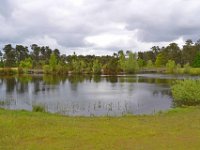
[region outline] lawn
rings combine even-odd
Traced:
[[[189,107],[187,108],[180,108],[174,109],[168,112],[149,116],[134,116],[112,117],[68,117],[59,115],[37,112],[17,111],[13,111],[0,109],[0,149],[4,150],[8,149],[23,150],[49,150],[53,149],[64,150],[72,149],[79,150],[112,150],[120,150],[147,149],[152,150],[159,149],[176,149],[185,150],[200,149],[200,107]]]

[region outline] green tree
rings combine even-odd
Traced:
[[[176,65],[174,60],[168,60],[167,64],[166,65],[166,69],[167,73],[174,73],[175,69],[176,69]]]
[[[34,67],[38,67],[39,65],[40,60],[41,48],[36,44],[32,44],[31,46],[32,52],[31,53],[31,57],[33,61],[33,65]]]
[[[165,56],[164,53],[163,54],[162,52],[158,54],[156,60],[155,65],[157,66],[155,67],[160,67],[165,66],[166,62]]]
[[[184,46],[183,45],[182,56],[182,65],[189,63],[191,65],[192,65],[196,55],[198,51],[195,45],[194,46],[192,40],[187,40]]]
[[[125,63],[125,69],[126,73],[136,73],[138,70],[139,69],[138,64],[136,59],[135,54],[134,54],[131,52],[129,52],[129,56]]]
[[[27,70],[32,68],[32,59],[31,58],[27,58],[24,60],[20,61],[19,67],[23,69],[23,71],[24,69],[26,73],[27,71]]]
[[[56,69],[56,66],[58,62],[57,61],[56,55],[53,53],[52,53],[49,60],[49,64],[51,69],[54,70]]]
[[[125,71],[125,56],[123,51],[122,50],[118,52],[119,60],[119,66],[122,71]]]
[[[146,67],[149,68],[153,68],[153,64],[152,60],[148,60],[147,63]]]
[[[143,68],[145,64],[144,60],[140,58],[137,60],[139,68]]]
[[[164,54],[166,59],[169,60],[174,60],[176,64],[181,63],[181,51],[178,45],[179,44],[174,43],[170,43],[169,46],[166,47],[163,52]]]
[[[72,68],[74,73],[79,73],[77,74],[82,73],[84,72],[84,69],[86,66],[85,62],[82,60],[74,59],[72,62]]]
[[[26,59],[26,57],[27,59],[29,54],[28,47],[24,47],[23,45],[16,45],[15,51],[16,49],[16,53],[17,65],[18,63],[18,66],[21,61]]]
[[[0,67],[3,67],[4,66],[3,59],[3,54],[0,50]]]
[[[93,63],[93,65],[92,70],[94,74],[101,74],[101,65],[98,60],[95,60]]]
[[[194,59],[192,66],[196,68],[200,67],[200,52],[198,52]]]
[[[188,74],[190,73],[190,70],[191,68],[189,63],[186,63],[184,66],[184,72]]]
[[[118,65],[118,59],[114,58],[113,58],[109,59],[109,60],[103,67],[104,74],[117,74],[119,70]]]
[[[16,54],[15,50],[12,46],[11,44],[7,44],[9,45],[5,45],[5,47],[3,49],[4,53],[5,65],[7,67],[12,67],[16,66]]]

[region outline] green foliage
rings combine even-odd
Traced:
[[[5,62],[5,66],[8,67],[15,67],[16,65],[16,54],[15,50],[12,46],[11,44],[7,44],[9,45],[5,45],[4,49],[3,47]]]
[[[4,67],[4,63],[3,60],[0,60],[0,66],[1,68]]]
[[[27,58],[24,60],[20,61],[19,67],[21,67],[25,69],[31,69],[32,67],[32,59],[31,58]]]
[[[55,68],[58,62],[57,61],[56,55],[53,53],[52,53],[49,60],[49,65],[53,71],[54,69],[55,71]]]
[[[14,75],[18,73],[18,72],[17,68],[1,68],[0,71],[0,75]]]
[[[143,68],[145,64],[144,60],[139,58],[137,61],[138,63],[139,68]]]
[[[56,72],[52,72],[55,74],[64,75],[68,74],[69,69],[68,65],[64,65],[58,64],[57,66],[56,64],[55,71]]]
[[[18,66],[21,61],[26,59],[27,57],[28,59],[28,54],[29,50],[28,52],[28,47],[24,47],[23,45],[16,45],[15,49],[16,53],[16,59]]]
[[[52,70],[50,66],[48,65],[44,65],[43,68],[44,73],[47,74],[53,73],[52,72]]]
[[[198,52],[194,59],[192,66],[196,68],[200,67],[200,52]]]
[[[92,70],[94,74],[101,74],[101,65],[98,60],[95,60],[93,63],[93,65]]]
[[[192,75],[200,75],[200,68],[190,68],[189,70],[189,74]]]
[[[130,74],[135,73],[137,72],[139,68],[135,55],[131,52],[130,51],[128,59],[125,61],[125,72],[128,73],[132,73]]]
[[[125,63],[126,59],[125,61],[125,56],[123,52],[124,51],[120,51],[118,52],[119,56],[119,64],[120,70],[125,71]]]
[[[172,94],[174,101],[176,105],[199,105],[200,103],[200,80],[184,80],[182,81],[178,81],[173,85],[171,89],[172,89]]]
[[[182,66],[179,64],[176,65],[175,73],[178,74],[184,74],[184,69],[180,67]]]
[[[103,56],[87,55],[86,56],[73,54],[66,56],[65,54],[61,55],[58,49],[53,50],[47,46],[43,46],[41,47],[35,44],[31,44],[31,50],[29,53],[28,47],[21,45],[17,45],[14,47],[10,44],[5,45],[3,49],[3,54],[0,50],[0,67],[20,67],[18,71],[22,73],[20,70],[24,71],[24,68],[29,68],[38,69],[45,68],[46,72],[56,73],[61,74],[65,74],[69,71],[72,73],[93,73],[93,64],[96,59],[103,66],[104,74],[115,74],[123,72],[126,73],[133,73],[137,72],[138,68],[142,68],[146,65],[146,69],[151,68],[159,70],[154,67],[164,67],[160,69],[163,70],[168,60],[175,61],[175,64],[180,64],[181,66],[188,63],[196,68],[200,67],[200,51],[199,53],[200,45],[200,39],[194,44],[191,40],[187,40],[185,44],[181,50],[177,43],[171,43],[167,46],[161,48],[157,46],[153,46],[150,51],[137,52],[137,62],[134,55],[133,57],[126,58],[123,50],[121,50],[111,56],[107,55]],[[174,70],[167,70],[167,72],[183,73],[192,74],[198,74],[198,69],[191,70],[187,65],[183,68],[178,68]],[[32,61],[32,67],[27,67],[29,66],[29,57]],[[131,54],[130,50],[126,52],[127,55]],[[50,65],[48,67],[44,65]],[[168,69],[171,67],[169,65]]]
[[[32,107],[32,111],[35,112],[45,112],[45,106],[41,105],[33,105]]]
[[[166,72],[169,73],[174,73],[176,68],[176,66],[175,61],[171,60],[168,60],[167,64],[166,65]]]
[[[147,63],[146,67],[149,68],[153,68],[153,64],[152,60],[148,60]]]
[[[184,73],[189,74],[190,72],[190,70],[191,68],[189,63],[188,63],[184,65]]]
[[[156,62],[155,63],[156,67],[160,67],[165,66],[166,62],[165,56],[164,53],[160,53],[157,55]]]
[[[106,74],[113,74],[114,75],[118,73],[119,71],[118,63],[117,59],[113,58],[110,60],[110,61],[103,66],[103,73]]]
[[[84,72],[84,69],[86,66],[85,62],[82,60],[74,59],[72,62],[73,73],[75,73],[79,74]]]

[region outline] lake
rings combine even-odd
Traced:
[[[169,75],[157,74],[138,74],[136,75],[103,76],[83,76],[73,75],[64,77],[40,75],[31,76],[27,75],[11,77],[0,77],[0,107],[8,109],[22,109],[31,111],[33,106],[41,105],[45,107],[45,110],[49,112],[72,116],[119,116],[127,114],[153,114],[159,111],[164,111],[173,107],[173,103],[171,95],[170,86],[176,79],[193,78],[199,78],[197,77]]]

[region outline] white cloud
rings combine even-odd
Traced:
[[[92,53],[101,54],[99,53],[109,54],[120,49],[129,49],[134,51],[143,50],[147,50],[156,45],[164,46],[174,41],[181,43],[186,39],[190,38],[196,41],[199,37],[200,33],[200,21],[198,18],[200,11],[200,1],[194,0],[175,0],[171,1],[149,0],[139,0],[103,0],[99,1],[87,0],[33,0],[2,0],[0,3],[0,46],[8,43],[19,44],[27,43],[32,44],[31,42],[44,44],[54,48],[56,47],[60,49],[65,53],[70,53],[74,51],[81,54]]]

